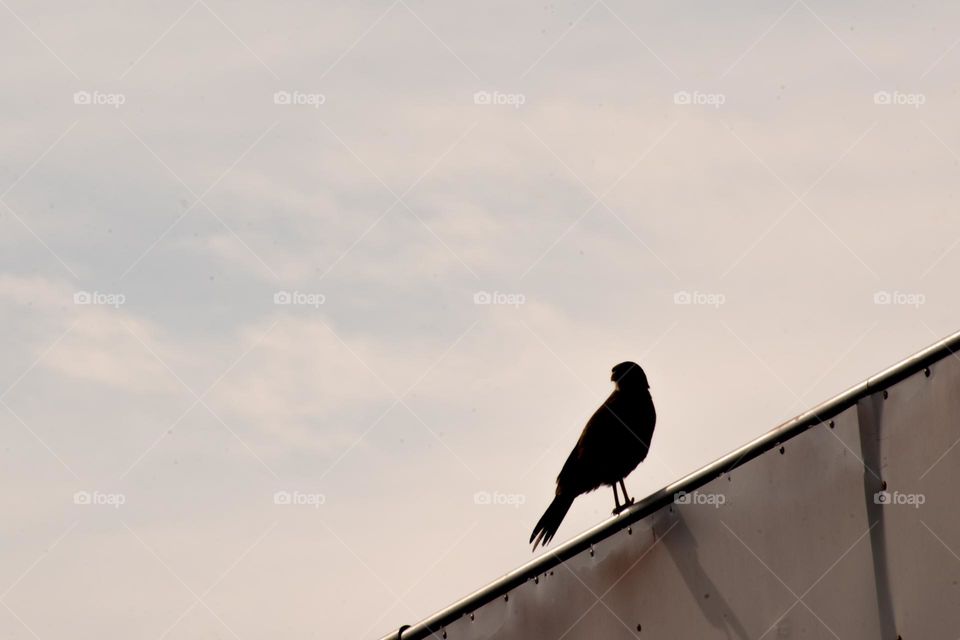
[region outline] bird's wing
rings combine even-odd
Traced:
[[[599,484],[599,479],[595,478],[595,469],[602,461],[605,449],[608,445],[606,436],[609,436],[610,421],[616,419],[606,407],[614,400],[615,391],[589,419],[583,430],[577,443],[568,457],[557,478],[557,493],[572,491],[578,493],[596,488]]]

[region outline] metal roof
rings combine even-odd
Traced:
[[[666,506],[672,504],[676,493],[689,493],[813,427],[829,420],[868,396],[893,385],[960,349],[960,332],[957,332],[774,428],[770,431],[708,465],[649,495],[618,515],[612,517],[529,562],[412,626],[404,626],[382,639],[416,640],[429,637],[455,621],[519,586]]]

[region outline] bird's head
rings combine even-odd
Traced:
[[[639,365],[630,361],[626,361],[614,366],[612,370],[611,379],[619,390],[642,390],[649,389],[649,384],[645,373]]]

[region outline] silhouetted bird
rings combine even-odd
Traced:
[[[615,503],[614,514],[618,513],[634,502],[627,494],[623,479],[643,461],[647,455],[656,422],[656,415],[646,375],[640,366],[632,362],[624,362],[613,367],[611,379],[615,384],[615,389],[588,421],[557,478],[556,496],[536,525],[530,537],[535,552],[538,544],[547,545],[556,533],[560,524],[577,496],[594,490],[604,484],[613,487]],[[623,493],[624,505],[620,504],[617,489],[618,482]]]

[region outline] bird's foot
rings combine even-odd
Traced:
[[[614,516],[619,514],[634,504],[634,501],[631,499],[628,503],[622,505],[618,505],[611,511]]]
[[[631,497],[625,504],[621,505],[620,504],[616,505],[612,512],[613,515],[617,515],[625,510],[634,504],[635,500]]]

